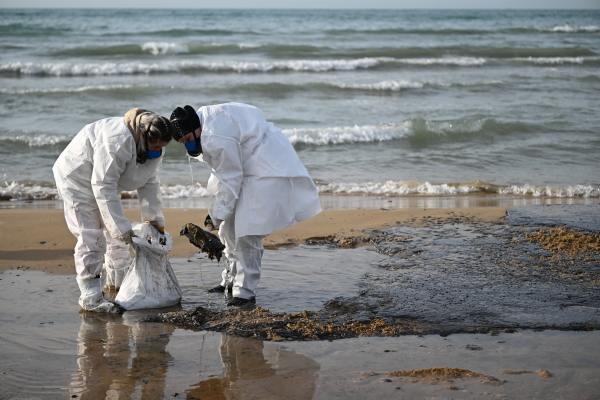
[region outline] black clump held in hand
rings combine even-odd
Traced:
[[[222,256],[222,253],[225,248],[217,236],[207,231],[192,223],[187,223],[180,232],[180,235],[184,235],[189,239],[190,243],[199,248],[201,252],[205,252],[212,261],[215,257],[219,263]]]

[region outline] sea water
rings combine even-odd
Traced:
[[[600,95],[600,11],[422,10],[3,10],[0,18],[0,199],[51,199],[56,197],[50,166],[73,136],[86,124],[105,117],[118,116],[133,107],[142,107],[169,116],[174,107],[190,104],[195,107],[229,101],[247,102],[260,107],[291,141],[323,193],[403,197],[421,195],[460,197],[465,194],[486,193],[520,197],[597,199],[600,195]],[[163,197],[173,199],[206,198],[207,167],[193,162],[195,183],[190,185],[190,173],[183,147],[176,142],[168,145],[161,175]]]

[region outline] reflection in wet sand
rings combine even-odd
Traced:
[[[166,348],[175,328],[168,324],[141,322],[139,316],[119,316],[88,313],[82,313],[77,340],[77,368],[71,378],[70,395],[82,399],[127,399],[131,398],[150,399],[160,399],[165,397],[166,379],[169,365],[174,361]],[[261,340],[222,335],[219,353],[224,370],[222,377],[202,380],[186,391],[187,399],[277,399],[281,398],[296,399],[312,399],[315,389],[320,365],[309,358],[278,346],[266,352]]]
[[[223,335],[221,341],[220,352],[221,360],[224,366],[224,376],[219,378],[212,378],[202,381],[186,391],[187,399],[302,399],[312,399],[315,391],[319,368],[319,364],[306,356],[278,347],[276,351],[276,357],[272,362],[268,362],[265,358],[263,342],[259,340]]]
[[[82,313],[78,337],[77,370],[72,377],[70,394],[82,399],[128,399],[134,396],[143,399],[155,399],[162,398],[164,394],[166,373],[171,357],[166,348],[174,328],[164,324],[144,323],[136,321],[128,321],[126,317]]]

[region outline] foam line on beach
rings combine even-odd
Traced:
[[[540,185],[532,184],[510,185],[498,185],[482,182],[448,183],[438,183],[407,181],[387,181],[383,182],[335,183],[319,184],[320,193],[339,194],[351,194],[397,196],[420,195],[442,195],[449,196],[473,194],[494,194],[530,197],[566,198],[600,198],[600,185],[583,184],[569,185]]]
[[[437,183],[413,181],[390,181],[350,182],[317,182],[317,186],[321,194],[346,195],[384,196],[396,197],[425,195],[430,196],[453,196],[490,194],[520,197],[551,198],[600,198],[600,184],[547,185],[539,184],[525,184],[499,185],[480,181],[470,182],[461,182]],[[6,201],[27,200],[54,200],[59,198],[53,183],[27,182],[19,182],[13,181],[0,184],[0,200]],[[212,197],[205,186],[199,183],[191,185],[179,184],[161,186],[161,196],[166,199],[187,199]],[[134,191],[122,193],[122,198],[127,199],[136,198],[138,194]]]

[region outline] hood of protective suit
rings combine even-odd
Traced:
[[[136,146],[137,159],[141,158],[145,155],[147,151],[146,146],[146,141],[142,139],[144,134],[140,120],[142,114],[150,112],[146,110],[139,108],[134,108],[127,111],[124,115],[124,121],[129,130],[133,135]]]

